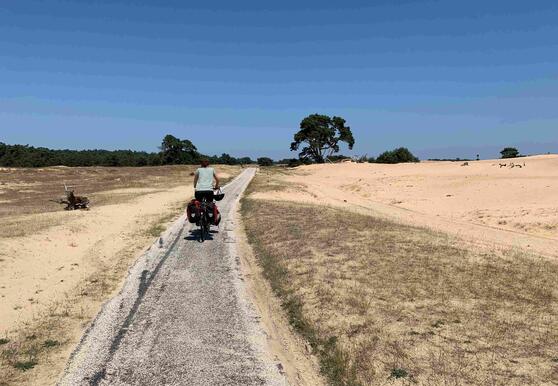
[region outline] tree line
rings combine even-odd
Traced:
[[[349,158],[339,154],[341,142],[346,144],[352,150],[356,142],[351,129],[342,117],[312,114],[303,119],[300,124],[300,130],[296,132],[290,147],[290,151],[299,151],[298,158],[291,158],[275,161],[268,157],[259,157],[256,162],[249,157],[237,158],[225,153],[220,156],[210,156],[200,153],[194,144],[188,139],[180,139],[172,135],[166,135],[162,141],[159,152],[152,152],[125,150],[56,150],[25,145],[8,145],[0,142],[0,166],[9,167],[41,167],[61,165],[66,166],[96,166],[131,167],[169,165],[196,164],[202,159],[207,159],[214,164],[225,164],[232,165],[257,163],[261,166],[270,166],[274,164],[285,164],[292,167],[313,163],[338,162]],[[419,162],[418,158],[411,153],[407,148],[402,147],[380,154],[377,158],[359,157],[358,162],[394,163],[411,162]]]
[[[185,164],[197,164],[202,159],[209,159],[211,163],[234,165],[256,163],[249,157],[237,158],[225,153],[220,156],[215,155],[209,156],[200,153],[190,140],[182,140],[171,135],[167,135],[163,140],[159,152],[152,152],[125,150],[110,151],[106,150],[55,150],[42,147],[36,147],[25,145],[10,145],[0,142],[0,167],[32,167],[67,166],[71,167],[84,166],[136,167],[145,166],[176,165]]]

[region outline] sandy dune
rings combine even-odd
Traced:
[[[417,164],[384,165],[348,163],[304,166],[284,178],[294,188],[257,194],[261,197],[291,200],[349,207],[356,210],[385,216],[416,225],[426,226],[458,235],[480,244],[484,243],[524,248],[545,255],[558,256],[558,154],[523,158],[513,161],[493,160],[470,162],[468,167],[456,162],[425,162]],[[510,169],[510,162],[521,165]],[[506,167],[500,168],[499,163],[507,163]]]

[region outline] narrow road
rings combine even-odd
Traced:
[[[132,268],[121,292],[106,304],[85,335],[69,363],[59,385],[287,385],[286,379],[280,374],[279,367],[265,350],[265,336],[258,324],[258,318],[245,295],[234,237],[234,215],[241,195],[255,174],[255,169],[248,169],[225,187],[226,198],[219,204],[223,217],[221,227],[212,234],[212,239],[203,243],[198,242],[195,228],[185,223],[184,216],[162,236],[162,245],[157,242]]]

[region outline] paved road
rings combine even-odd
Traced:
[[[225,188],[226,198],[219,204],[223,215],[223,224],[210,241],[199,243],[183,217],[162,236],[163,245],[155,244],[130,270],[127,280],[121,293],[105,305],[70,360],[59,385],[287,385],[284,377],[280,374],[279,367],[264,350],[264,335],[258,325],[258,318],[243,293],[243,287],[234,238],[234,213],[240,196],[255,173],[255,169],[247,169]]]

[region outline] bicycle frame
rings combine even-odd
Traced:
[[[201,202],[200,215],[200,242],[204,242],[209,234],[210,229],[210,225],[211,226],[209,221],[207,209],[208,203],[207,199],[204,197]]]

